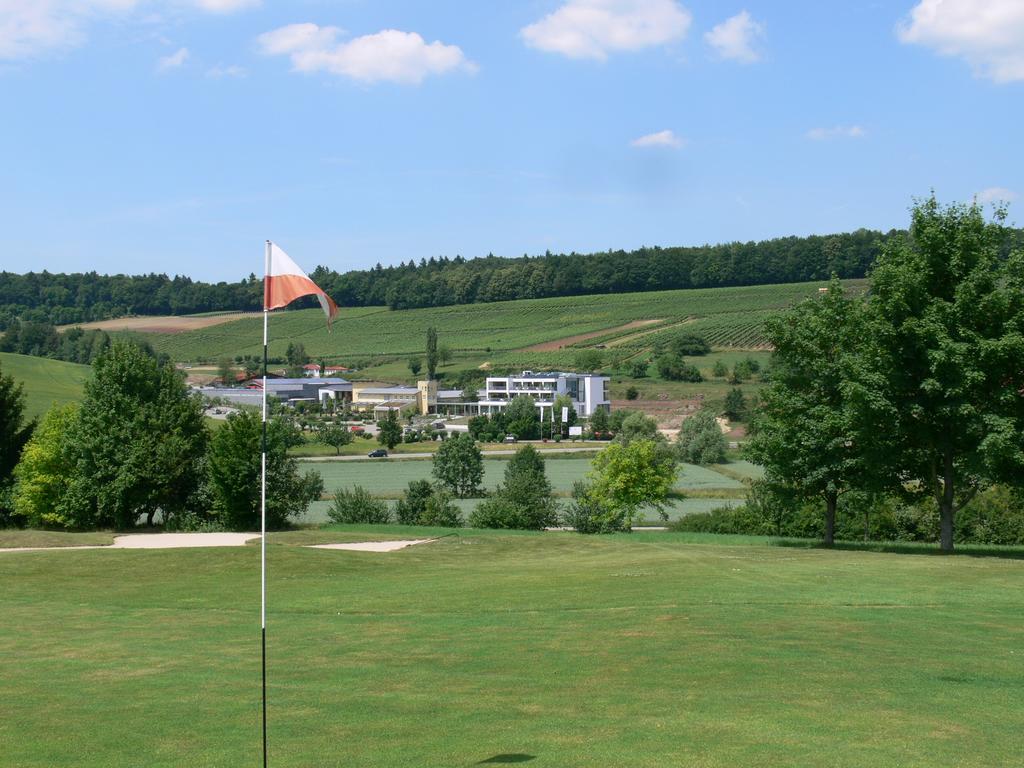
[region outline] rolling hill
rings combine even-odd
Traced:
[[[598,295],[536,299],[393,311],[383,307],[343,308],[330,333],[319,310],[285,311],[270,316],[271,357],[283,357],[289,342],[302,342],[310,357],[343,362],[422,353],[426,328],[436,327],[441,343],[450,347],[457,357],[486,358],[497,364],[561,365],[570,351],[593,346],[619,347],[626,356],[647,349],[663,335],[682,327],[704,336],[715,348],[757,350],[766,347],[761,327],[767,317],[818,291],[824,282]],[[261,352],[261,318],[250,317],[199,329],[165,333],[137,334],[176,361],[196,362]],[[864,281],[847,281],[846,285],[858,290]]]
[[[23,382],[26,396],[26,415],[30,418],[43,413],[54,404],[61,405],[81,399],[84,383],[90,372],[89,366],[43,358],[7,353],[0,353],[0,369],[5,375],[9,375],[19,382]]]

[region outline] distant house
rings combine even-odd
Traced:
[[[336,366],[325,366],[322,373],[323,377],[330,377],[349,372],[350,368],[343,366]],[[319,364],[311,363],[303,366],[304,377],[317,378],[321,377],[321,372]]]

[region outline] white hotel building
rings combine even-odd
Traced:
[[[523,395],[533,398],[543,417],[545,409],[550,411],[557,396],[566,395],[572,400],[574,410],[582,417],[588,417],[600,409],[609,410],[608,385],[610,378],[601,375],[558,372],[541,372],[523,371],[522,374],[499,377],[487,377],[484,389],[479,391],[478,413],[487,414],[503,410],[513,398]]]

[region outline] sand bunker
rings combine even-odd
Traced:
[[[113,544],[59,547],[42,547],[0,548],[0,552],[59,551],[71,551],[101,549],[163,549],[243,546],[248,542],[260,538],[258,533],[161,533],[156,534],[133,534],[116,536]],[[434,539],[378,541],[312,545],[316,548],[337,549],[377,552],[390,552],[414,545],[434,541]]]
[[[437,539],[418,539],[416,540],[400,540],[369,542],[358,542],[314,545],[308,545],[309,548],[379,552],[387,552],[396,551],[407,547],[431,542]]]

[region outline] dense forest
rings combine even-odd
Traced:
[[[648,248],[587,254],[550,254],[534,257],[432,258],[400,265],[339,273],[321,265],[311,276],[342,306],[385,305],[397,309],[559,296],[797,282],[826,279],[833,273],[843,278],[864,277],[886,240],[906,234],[896,229],[887,233],[861,229],[851,233],[693,247]],[[261,308],[262,283],[254,274],[236,283],[202,283],[187,277],[158,274],[131,276],[90,273],[56,274],[46,272],[26,274],[0,273],[0,331],[18,319],[63,325],[130,315],[188,314],[215,311],[257,311]],[[1024,229],[1015,232],[1017,243],[1024,243]]]

